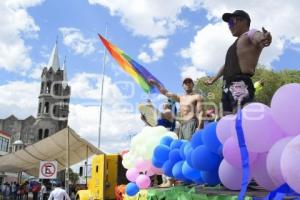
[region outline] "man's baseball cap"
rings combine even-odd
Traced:
[[[250,17],[248,13],[242,10],[237,10],[232,13],[224,13],[222,17],[223,21],[228,22],[228,20],[232,17],[240,17],[245,19],[249,21],[250,23],[251,21]]]
[[[185,78],[183,81],[183,85],[184,84],[188,82],[191,82],[193,85],[194,83],[192,79],[188,77],[189,78]]]

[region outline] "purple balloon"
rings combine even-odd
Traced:
[[[236,115],[230,114],[232,115],[227,115],[221,118],[219,122],[217,124],[216,130],[217,136],[219,140],[222,144],[224,144],[226,140],[230,137],[232,136],[230,135],[236,134],[235,131],[235,125]]]
[[[287,84],[279,88],[275,93],[271,101],[271,108],[275,120],[284,131],[286,135],[291,136],[296,135],[300,133],[300,125],[299,121],[300,117],[300,106],[299,102],[300,96],[300,84],[298,83],[290,83],[292,84]]]
[[[142,175],[144,174],[140,175],[139,175],[136,180],[136,183],[139,188],[144,189],[148,188],[150,186],[151,182],[150,178],[146,175]]]
[[[270,149],[273,144],[283,136],[283,132],[273,119],[271,111],[269,107],[261,103],[251,103],[244,107],[242,111],[243,116],[242,119],[242,125],[245,137],[246,144],[249,150],[248,151],[261,153],[266,152]]]
[[[263,153],[258,155],[256,160],[251,168],[252,175],[255,180],[259,185],[267,190],[271,191],[275,189],[276,187],[276,186],[273,182],[267,171],[266,162],[267,153]]]
[[[235,167],[231,165],[224,159],[223,159],[219,167],[219,176],[220,180],[225,187],[231,190],[240,190],[241,186],[242,178],[242,169],[240,168]]]
[[[242,168],[242,166],[240,150],[237,139],[233,137],[231,137],[224,143],[223,150],[223,154],[224,158],[227,162],[233,166],[238,168]],[[249,150],[249,165],[251,166],[252,164],[255,160],[257,156],[257,153],[251,152]]]
[[[300,135],[299,135],[295,137],[288,143],[283,151],[280,164],[281,166],[281,170],[284,179],[288,185],[292,187],[296,192],[300,193],[300,175],[299,171],[300,161]]]
[[[285,137],[275,143],[270,150],[267,155],[267,170],[269,175],[276,186],[279,186],[286,182],[285,181],[282,175],[280,164],[281,157],[284,149],[289,142],[290,142],[293,137]]]
[[[129,181],[134,182],[136,181],[136,179],[139,175],[139,170],[135,168],[131,168],[127,170],[126,173],[126,177]]]

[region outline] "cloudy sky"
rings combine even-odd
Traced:
[[[102,66],[104,53],[104,49],[97,37],[97,33],[105,35],[105,28],[107,24],[106,38],[119,47],[154,74],[169,90],[178,93],[182,93],[181,82],[183,77],[188,77],[196,78],[214,74],[223,63],[226,50],[234,40],[230,33],[226,24],[220,19],[224,12],[232,12],[237,9],[244,9],[251,15],[253,28],[259,29],[263,26],[273,34],[273,44],[264,51],[259,62],[272,70],[293,69],[300,69],[300,15],[298,10],[300,2],[296,0],[288,0],[281,3],[270,0],[261,1],[207,0],[57,0],[0,0],[0,95],[0,118],[5,118],[13,114],[22,120],[30,115],[36,116],[40,83],[41,70],[48,62],[51,51],[57,37],[61,65],[66,55],[66,62],[69,84],[72,88],[69,123],[82,137],[97,145]],[[106,152],[117,152],[128,147],[131,136],[139,132],[143,126],[136,107],[148,97],[119,67],[108,55],[105,66],[104,96],[101,147]],[[157,104],[165,100],[159,95],[151,95],[150,98]]]

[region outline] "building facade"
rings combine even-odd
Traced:
[[[40,89],[39,100],[37,107],[37,117],[30,116],[25,119],[19,119],[12,115],[4,119],[0,119],[0,131],[7,133],[11,136],[9,143],[8,151],[14,151],[18,149],[14,148],[14,143],[18,143],[22,142],[24,146],[30,145],[51,135],[66,127],[68,123],[69,105],[71,89],[67,83],[67,73],[64,61],[63,69],[60,66],[57,44],[57,42],[53,49],[47,66],[42,70],[41,77],[41,85]]]

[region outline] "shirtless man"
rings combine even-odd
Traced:
[[[242,105],[253,101],[255,90],[251,78],[254,75],[258,60],[263,48],[269,46],[272,40],[271,34],[262,27],[262,32],[254,29],[249,30],[251,20],[248,14],[242,10],[237,10],[232,13],[227,13],[223,14],[222,19],[227,22],[232,35],[237,38],[235,42],[229,48],[226,55],[225,64],[220,69],[216,76],[207,80],[205,83],[208,85],[212,84],[222,76],[224,81],[222,95],[222,103],[224,115],[232,113],[236,108],[238,101]]]
[[[190,140],[194,132],[201,127],[202,123],[202,97],[198,94],[193,93],[194,81],[190,78],[185,78],[182,84],[186,94],[181,96],[179,96],[175,94],[170,92],[166,89],[162,87],[154,80],[149,80],[149,83],[156,86],[160,92],[162,94],[169,98],[170,98],[176,101],[180,104],[181,124],[179,128],[178,135],[179,139],[183,139]]]

